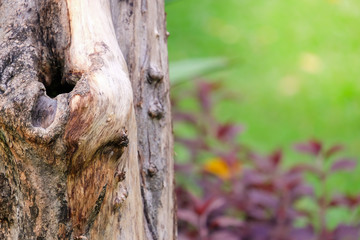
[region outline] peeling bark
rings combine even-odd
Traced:
[[[171,126],[164,11],[162,1],[58,0],[1,0],[0,5],[0,239],[175,239],[173,184],[173,168]]]

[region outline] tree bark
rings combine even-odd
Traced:
[[[174,208],[172,140],[168,74],[164,4],[162,0],[119,1],[115,0],[0,0],[0,239],[176,239]]]

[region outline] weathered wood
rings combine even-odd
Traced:
[[[169,89],[167,43],[168,34],[165,21],[164,0],[129,0],[125,1],[111,0],[114,25],[119,44],[127,63],[134,92],[134,101],[138,130],[138,144],[141,173],[141,190],[144,203],[147,239],[164,240],[176,239],[175,197],[173,192],[174,184],[172,128],[171,121],[171,106],[169,96]]]
[[[175,239],[173,184],[173,168],[171,125],[167,61],[165,19],[162,1],[56,0],[1,0],[0,5],[0,239]]]

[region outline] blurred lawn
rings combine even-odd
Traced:
[[[343,143],[347,148],[347,155],[360,157],[360,0],[243,0],[173,0],[166,5],[167,19],[167,27],[170,34],[168,45],[170,62],[186,59],[220,56],[228,57],[231,62],[230,66],[206,77],[222,81],[230,92],[235,92],[238,97],[236,101],[223,101],[218,103],[216,113],[222,121],[234,121],[244,123],[247,129],[242,137],[242,141],[250,144],[265,152],[281,147],[288,151],[294,143],[312,138],[316,138],[328,144]],[[349,192],[360,191],[360,184],[349,184],[349,182],[360,182],[360,175],[353,174],[336,178],[331,185],[336,184],[338,188]]]

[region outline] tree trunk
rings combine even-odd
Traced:
[[[174,208],[172,141],[165,23],[164,4],[162,0],[0,0],[0,239],[176,239]]]

